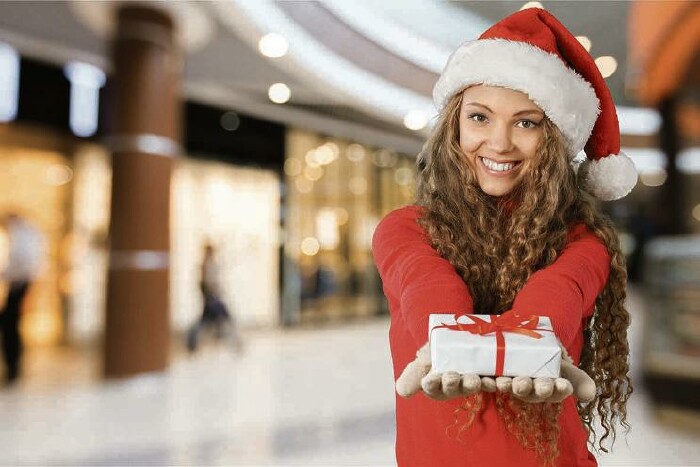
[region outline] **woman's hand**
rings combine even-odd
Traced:
[[[494,379],[489,377],[480,377],[475,374],[460,374],[455,372],[431,373],[431,360],[429,343],[427,343],[417,351],[416,359],[408,364],[396,382],[396,390],[399,395],[406,398],[410,397],[421,390],[429,397],[442,401],[458,397],[465,397],[481,391],[492,392],[496,391],[496,383]]]
[[[500,377],[481,377],[475,374],[460,374],[455,372],[431,373],[430,343],[426,343],[417,353],[416,359],[408,364],[396,382],[396,390],[399,395],[407,398],[422,390],[427,396],[437,400],[444,400],[471,395],[481,391],[488,392],[502,391],[512,393],[514,397],[529,403],[548,402],[560,402],[573,393],[580,401],[587,402],[594,398],[596,391],[594,382],[586,373],[575,366],[563,346],[562,353],[561,374],[560,378]]]
[[[517,398],[526,402],[534,403],[541,402],[560,402],[572,394],[579,400],[583,402],[589,402],[595,397],[596,393],[595,383],[589,375],[574,365],[572,360],[563,346],[561,346],[562,354],[560,378],[500,377],[496,379],[496,384],[499,391],[510,392]]]

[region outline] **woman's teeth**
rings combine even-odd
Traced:
[[[498,171],[502,172],[510,170],[515,167],[516,163],[513,162],[509,163],[497,163],[491,160],[486,158],[482,158],[484,165],[491,170]]]

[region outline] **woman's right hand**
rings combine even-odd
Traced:
[[[409,363],[396,381],[396,390],[399,395],[406,398],[410,397],[421,390],[430,398],[442,401],[458,397],[469,396],[481,391],[490,392],[495,392],[497,388],[495,379],[490,377],[481,377],[475,374],[460,374],[456,372],[435,373],[431,372],[430,345],[427,343],[418,350],[415,360]]]

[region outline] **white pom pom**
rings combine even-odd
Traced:
[[[578,170],[578,174],[579,182],[582,188],[601,200],[608,201],[619,199],[629,194],[636,184],[638,177],[636,169],[632,160],[625,153],[621,152],[617,155],[609,155],[598,160],[587,160],[582,163]]]

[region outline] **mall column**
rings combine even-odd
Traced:
[[[112,55],[114,65],[109,99],[109,145],[112,152],[113,171],[110,232],[110,263],[108,277],[104,351],[104,372],[106,377],[122,377],[165,369],[168,365],[169,343],[170,182],[174,156],[180,154],[180,97],[181,57],[175,41],[173,20],[164,12],[143,6],[123,6],[117,13]]]

